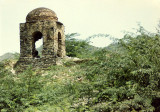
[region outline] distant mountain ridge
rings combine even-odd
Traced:
[[[6,53],[1,56],[0,57],[0,61],[11,59],[15,59],[15,58],[19,57],[19,53],[12,53],[8,52],[10,53]]]

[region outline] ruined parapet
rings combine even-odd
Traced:
[[[27,15],[25,23],[20,23],[20,57],[15,67],[20,67],[23,69],[25,69],[28,65],[32,64],[33,67],[44,68],[48,67],[52,65],[56,65],[57,61],[61,58],[66,57],[65,44],[64,25],[60,22],[58,20],[57,16],[55,12],[49,9],[45,8],[38,8],[33,10]],[[38,51],[36,50],[35,43],[40,39],[44,40],[43,41],[42,55],[40,58]]]

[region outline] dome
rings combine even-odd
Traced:
[[[31,22],[42,21],[46,20],[53,21],[58,21],[58,20],[57,16],[55,12],[47,8],[39,7],[41,8],[37,8],[28,13],[27,17],[26,18],[26,22]]]

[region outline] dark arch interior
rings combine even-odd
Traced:
[[[61,54],[61,50],[62,42],[61,34],[62,33],[58,32],[58,53],[57,54],[60,58]]]
[[[34,32],[32,36],[34,37],[34,40],[35,42],[42,38],[42,33],[38,31],[37,31],[35,32]]]
[[[40,58],[40,56],[38,50],[36,49],[36,45],[35,44],[38,40],[43,38],[43,36],[41,32],[37,31],[32,34],[33,38],[33,45],[32,52],[32,56],[36,58]]]

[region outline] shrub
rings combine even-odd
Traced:
[[[95,59],[91,61],[84,66],[86,70],[86,77],[89,81],[90,87],[92,87],[92,91],[90,91],[90,99],[86,105],[98,111],[141,111],[139,110],[148,111],[152,111],[156,108],[152,105],[152,100],[160,97],[154,95],[159,93],[160,81],[160,77],[159,73],[160,69],[160,36],[157,34],[153,34],[149,33],[141,27],[137,35],[128,34],[124,36],[124,38],[119,40],[117,44],[123,51],[123,53],[119,52],[113,52],[109,50],[103,49],[95,53]],[[86,92],[86,98],[88,89],[87,91],[83,88]]]

